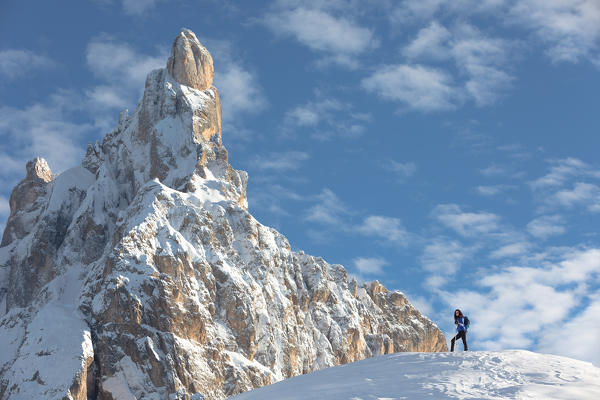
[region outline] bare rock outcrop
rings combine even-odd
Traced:
[[[214,75],[214,70],[212,57],[206,48],[201,45],[193,32],[187,29],[182,29],[180,33],[175,39],[172,48],[171,54],[167,62],[167,72],[177,81],[186,86],[199,90],[206,90],[211,87]]]
[[[399,292],[390,292],[376,282],[360,287],[342,267],[292,249],[284,235],[259,223],[249,212],[246,197],[247,174],[232,167],[221,138],[221,117],[218,93],[212,85],[212,59],[190,31],[184,30],[175,40],[167,68],[150,72],[142,99],[133,114],[122,113],[116,128],[97,143],[89,145],[82,164],[53,177],[45,162],[36,159],[27,168],[27,177],[16,188],[0,252],[0,399],[170,399],[175,400],[218,399],[318,369],[398,351],[447,351],[444,335]]]
[[[53,177],[50,168],[47,163],[45,159],[37,157],[27,163],[26,168],[27,174],[25,180],[28,181],[36,181],[43,182],[47,183],[51,181]]]
[[[20,239],[24,237],[29,233],[29,229],[34,226],[38,219],[40,214],[41,208],[47,194],[49,184],[53,178],[52,173],[45,159],[41,158],[35,158],[27,163],[26,169],[27,173],[25,178],[14,188],[9,200],[10,210],[9,218],[1,244],[1,246],[6,246],[16,239]]]

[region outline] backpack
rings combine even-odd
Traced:
[[[470,325],[470,321],[468,317],[466,316],[464,316],[464,325],[465,329],[467,329],[468,330]]]

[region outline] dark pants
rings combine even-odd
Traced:
[[[464,351],[466,351],[468,350],[466,338],[466,331],[460,331],[456,336],[451,339],[451,352],[455,351],[454,350],[455,341],[458,339],[462,338],[462,339],[464,346]]]

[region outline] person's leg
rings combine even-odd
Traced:
[[[455,341],[458,335],[454,337],[451,340],[451,350],[449,351],[454,352],[454,349]]]
[[[466,337],[466,333],[467,333],[466,331],[462,331],[461,333],[462,335],[462,339],[464,346],[464,351],[468,351],[468,349]]]

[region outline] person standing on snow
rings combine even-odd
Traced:
[[[460,338],[462,339],[464,346],[464,351],[468,351],[467,342],[466,338],[467,330],[465,326],[465,318],[460,309],[456,309],[454,313],[454,322],[456,326],[457,331],[457,335],[451,339],[451,352],[455,351],[454,350],[455,341]]]

